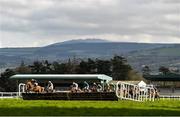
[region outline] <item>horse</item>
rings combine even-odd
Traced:
[[[70,90],[72,93],[83,92],[79,87],[74,87],[72,84],[70,87]]]
[[[159,100],[160,99],[160,95],[157,89],[155,89],[155,95],[154,93],[155,97],[154,95],[155,99]]]
[[[25,84],[26,92],[35,92],[39,93],[44,92],[44,87],[39,86],[37,83],[32,83],[32,81],[27,81],[26,86]]]
[[[91,92],[91,90],[85,87],[81,90],[84,92]]]
[[[44,87],[38,86],[40,85],[35,85],[33,89],[34,92],[39,93],[44,92]]]
[[[32,92],[34,88],[34,86],[30,80],[29,79],[26,83],[25,87],[25,91],[28,92]]]

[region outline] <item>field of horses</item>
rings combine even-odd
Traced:
[[[115,115],[157,115],[155,116],[162,115],[180,115],[180,100],[163,100],[152,102],[137,102],[121,100],[117,101],[63,101],[43,100],[32,100],[12,99],[0,99],[0,115],[4,115],[8,116],[13,115],[19,115],[34,116],[32,115],[40,116],[44,115],[51,116],[61,115],[82,116],[88,115],[89,116],[97,115],[99,116],[103,116],[108,115],[106,116]]]

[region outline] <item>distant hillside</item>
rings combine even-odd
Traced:
[[[119,55],[125,55],[130,52],[136,51],[153,49],[163,47],[168,47],[171,45],[159,44],[155,44],[137,43],[129,43],[111,42],[101,40],[97,40],[97,38],[94,42],[91,38],[91,40],[77,40],[77,43],[75,40],[49,45],[45,47],[40,48],[33,54],[41,58],[48,59],[56,60],[57,59],[67,59],[67,58],[75,56],[79,58],[89,58],[87,57],[93,58],[97,58],[101,57],[105,58],[109,58],[116,54]]]
[[[11,56],[18,56],[16,55],[21,56],[25,56],[33,54],[33,53],[39,49],[38,47],[34,48],[0,48],[0,55]]]
[[[107,59],[111,57],[116,54],[118,55],[122,55],[126,57],[131,65],[136,69],[140,70],[142,64],[153,64],[156,66],[161,63],[166,64],[174,64],[178,62],[180,62],[180,58],[179,57],[180,53],[178,53],[180,49],[180,45],[170,44],[158,44],[136,43],[130,43],[112,42],[100,39],[88,39],[84,40],[78,39],[80,40],[72,40],[59,43],[52,44],[47,46],[35,48],[0,48],[0,67],[2,68],[7,67],[16,66],[20,64],[22,60],[27,64],[32,62],[35,60],[42,60],[46,59],[50,61],[59,60],[65,60],[69,58],[71,58],[75,56],[78,58],[102,58]],[[171,59],[170,61],[168,60]]]
[[[57,45],[68,44],[83,43],[98,43],[111,42],[106,40],[100,39],[73,39],[75,40],[71,40],[58,43],[53,44],[53,45]]]
[[[137,67],[135,68],[137,69],[141,69],[141,65],[145,64],[150,66],[150,68],[154,71],[158,71],[158,69],[160,66],[164,66],[171,67],[169,66],[176,67],[180,68],[180,45],[178,44],[173,44],[170,46],[168,46],[157,48],[146,50],[135,51],[133,52],[128,53],[128,60],[131,61],[132,65]]]
[[[33,57],[33,53],[39,49],[40,48],[0,48],[0,69],[3,69],[8,67],[9,68],[14,67],[20,64],[22,60],[25,61],[27,62],[25,63],[31,63],[32,61],[31,57]]]
[[[167,57],[176,56],[180,56],[180,45],[176,44],[175,44],[171,46],[168,46],[164,47],[166,46],[161,47],[148,50],[141,50],[139,53],[138,51],[134,53],[137,55],[137,54],[140,55],[147,55],[162,56],[169,56]]]

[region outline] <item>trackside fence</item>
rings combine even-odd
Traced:
[[[18,98],[19,96],[19,92],[0,92],[0,99],[7,98]]]
[[[164,100],[168,100],[166,99],[171,100],[180,100],[180,96],[175,95],[177,96],[169,95],[170,96],[166,95],[162,95],[161,94],[160,99]]]

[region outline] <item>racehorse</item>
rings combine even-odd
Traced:
[[[39,93],[44,92],[44,87],[39,86],[37,83],[34,83],[30,80],[28,80],[25,86],[26,93],[27,92],[35,92]]]
[[[32,92],[34,87],[34,86],[31,81],[32,80],[28,80],[26,83],[25,87],[25,91],[28,92]]]
[[[33,91],[39,93],[44,92],[44,87],[42,87],[38,85],[35,84],[34,89],[33,87]]]
[[[159,100],[160,99],[160,95],[157,89],[155,89],[155,97],[154,95],[155,99]]]
[[[72,84],[70,87],[70,90],[72,93],[83,92],[79,87],[74,87]]]

